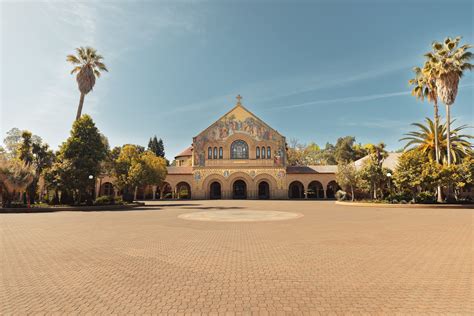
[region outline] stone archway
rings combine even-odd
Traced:
[[[186,182],[182,181],[184,182],[179,182],[176,187],[177,197],[179,199],[191,199],[191,189],[190,185]]]
[[[109,182],[106,182],[102,184],[100,191],[100,196],[104,195],[107,196],[114,196],[115,192],[113,184]]]
[[[170,184],[166,182],[162,184],[161,194],[160,198],[163,199],[170,199],[173,197],[172,188]]]
[[[290,183],[288,193],[288,197],[291,199],[303,199],[304,197],[304,187],[302,183],[298,181],[294,181]]]
[[[261,181],[258,183],[257,190],[258,190],[257,195],[258,199],[269,199],[270,197],[270,186],[268,182],[266,181]]]
[[[235,180],[232,185],[232,198],[235,199],[247,199],[247,184],[244,180],[240,179],[236,180]]]
[[[335,197],[336,192],[341,189],[339,185],[333,180],[334,181],[330,181],[327,186],[326,195],[328,199],[334,199]]]
[[[221,182],[215,181],[210,184],[209,198],[212,199],[222,199],[222,187],[220,183]]]
[[[308,186],[307,195],[308,199],[324,199],[324,192],[323,185],[318,181],[311,181]]]

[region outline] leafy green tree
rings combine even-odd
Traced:
[[[351,161],[354,161],[355,156],[354,145],[355,141],[355,137],[351,136],[345,136],[347,137],[342,137],[338,138],[338,139],[335,146],[334,155],[335,160],[339,163],[346,164]]]
[[[378,198],[378,192],[383,195],[383,185],[388,182],[387,175],[390,171],[389,169],[383,167],[383,161],[388,155],[385,149],[385,144],[381,143],[377,145],[370,144],[366,146],[369,153],[369,159],[366,160],[360,171],[360,178],[364,181],[369,192],[373,192],[373,198],[376,199]]]
[[[338,170],[336,174],[336,182],[346,191],[350,190],[351,194],[351,200],[354,201],[355,197],[355,189],[359,187],[360,183],[360,176],[353,162],[347,163],[340,163],[338,166]]]
[[[89,115],[84,115],[74,122],[70,136],[62,145],[59,152],[58,159],[59,167],[63,171],[59,173],[63,178],[61,182],[63,186],[71,190],[75,198],[76,203],[82,202],[82,198],[87,191],[92,194],[88,196],[91,200],[95,185],[95,180],[101,171],[101,164],[105,159],[107,155],[107,145],[104,141],[104,137],[100,133]],[[92,176],[93,179],[88,178]]]
[[[76,78],[79,90],[81,94],[76,117],[77,121],[81,116],[85,95],[89,93],[95,87],[96,78],[100,78],[102,70],[108,72],[106,65],[102,61],[104,56],[97,54],[97,50],[91,47],[80,47],[76,49],[77,55],[68,55],[66,60],[75,66],[74,67],[70,74],[77,73]]]
[[[131,193],[134,192],[133,199],[136,199],[136,191],[139,186],[148,185],[160,185],[166,176],[166,162],[163,157],[158,157],[153,153],[151,151],[141,152],[139,146],[133,145],[126,145],[121,149],[120,153],[115,162],[114,174],[117,180],[117,185],[124,193],[124,200],[131,200]]]
[[[403,153],[398,160],[398,164],[393,176],[394,182],[399,192],[410,196],[414,200],[416,200],[417,195],[422,192],[429,191],[434,193],[437,185],[439,184],[440,174],[440,165],[433,160],[430,160],[424,153],[419,150],[412,150]]]

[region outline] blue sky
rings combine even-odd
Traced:
[[[11,127],[27,129],[41,136],[54,148],[66,139],[75,116],[79,95],[74,77],[69,74],[71,67],[65,60],[66,55],[73,52],[75,47],[89,45],[98,48],[110,70],[98,80],[95,88],[85,99],[84,112],[91,115],[112,146],[130,143],[145,145],[150,136],[156,135],[164,139],[168,158],[172,157],[191,143],[193,137],[235,105],[235,95],[241,94],[245,106],[289,139],[297,138],[302,142],[314,141],[321,145],[346,135],[355,135],[358,142],[385,142],[392,151],[403,146],[398,140],[410,128],[409,124],[432,115],[432,105],[415,100],[409,93],[408,81],[413,66],[423,64],[423,52],[429,51],[431,42],[449,36],[462,35],[465,42],[474,43],[473,1],[404,1],[165,1],[161,2],[103,1],[72,2],[64,1],[1,1],[1,56],[0,109],[2,138]],[[474,75],[469,74],[461,80],[462,87],[451,113],[461,123],[474,123]]]

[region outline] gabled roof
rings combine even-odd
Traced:
[[[402,153],[400,153],[390,152],[386,158],[384,160],[382,164],[382,167],[387,168],[391,170],[395,170],[398,164],[398,160]],[[356,161],[355,162],[355,166],[357,169],[362,168],[365,162],[369,159],[370,155],[368,155]]]
[[[218,119],[211,124],[205,129],[196,135],[197,136],[201,135],[207,131],[217,123],[222,120],[233,112],[239,110],[237,109],[241,109],[246,112],[264,125],[264,126],[273,131],[280,136],[285,137],[278,132],[278,131],[274,129],[258,117],[245,107],[242,105],[240,101],[238,101],[237,104],[227,112]],[[240,95],[239,94],[238,99],[239,100]]]
[[[175,156],[175,158],[179,157],[183,157],[192,156],[192,150],[193,150],[192,146],[190,146],[187,148],[179,154]]]

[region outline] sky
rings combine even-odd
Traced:
[[[97,80],[94,90],[86,96],[83,112],[91,115],[100,131],[107,137],[111,146],[131,143],[146,146],[149,138],[155,135],[164,140],[166,156],[170,159],[192,143],[192,138],[236,105],[235,96],[241,93],[243,105],[290,140],[296,138],[303,143],[315,142],[321,146],[347,135],[355,136],[358,143],[385,142],[389,150],[397,150],[405,145],[398,140],[412,128],[409,124],[433,115],[432,104],[418,101],[411,95],[408,81],[412,76],[412,66],[421,66],[433,40],[441,41],[447,36],[463,36],[463,42],[474,44],[474,1],[407,0],[351,1],[126,1],[18,1],[0,0],[0,61],[0,125],[1,139],[13,127],[27,129],[40,136],[55,149],[68,137],[76,112],[80,96],[74,76],[69,74],[73,67],[64,60],[78,46],[93,46],[103,55],[110,71]],[[461,81],[461,88],[451,113],[457,124],[474,124],[474,76],[468,73]]]

